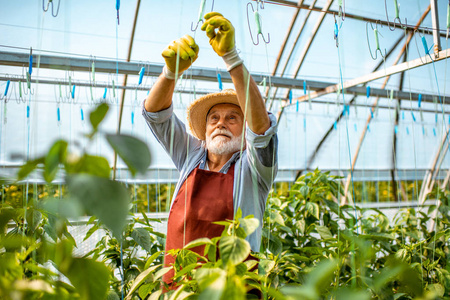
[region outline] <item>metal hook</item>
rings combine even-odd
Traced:
[[[387,0],[385,0],[385,9],[388,26],[388,27],[390,31],[394,31],[396,28],[396,22],[398,21],[400,28],[406,28],[407,20],[405,17],[405,25],[403,25],[399,16],[399,10],[400,6],[397,2],[397,0],[394,0],[395,12],[396,17],[394,19],[393,24],[393,28],[391,28],[391,27],[388,14],[387,5]]]
[[[191,31],[195,32],[197,29],[200,23],[203,23],[204,10],[206,2],[206,0],[201,0],[200,6],[199,9],[198,20],[196,24],[195,28],[193,28],[193,22],[191,22]],[[212,12],[214,8],[214,0],[212,1],[211,12]]]
[[[259,42],[259,38],[260,34],[263,40],[266,44],[270,43],[270,34],[268,33],[267,37],[267,41],[265,38],[263,34],[262,35],[261,22],[261,17],[258,10],[258,4],[255,11],[251,2],[250,1],[247,5],[247,18],[249,30],[253,44],[258,46]],[[257,27],[256,44],[253,37],[251,28],[248,14],[249,10],[249,6],[250,6],[255,16],[255,20]]]
[[[344,21],[345,19],[345,0],[343,1],[344,0],[340,0],[338,1],[339,7],[339,11],[338,13],[340,18],[341,16],[341,20]]]
[[[51,3],[52,11],[52,16],[56,18],[59,12],[60,4],[60,0],[58,0],[58,4],[57,9],[55,14],[54,11],[54,5],[53,0],[48,0],[46,7],[45,5],[45,1],[47,0],[43,0],[42,3],[43,11],[46,12],[49,10],[49,7]]]
[[[366,33],[367,41],[369,49],[370,54],[373,60],[376,60],[378,52],[380,52],[380,54],[382,57],[384,59],[386,55],[386,48],[385,50],[385,54],[383,55],[379,45],[379,40],[378,35],[379,33],[377,28],[378,26],[378,22],[377,20],[375,28],[373,27],[371,23],[370,24],[371,27],[374,32],[375,36],[376,45],[375,58],[372,54],[368,34],[368,24],[370,23],[366,23]],[[381,24],[380,26],[382,27]]]

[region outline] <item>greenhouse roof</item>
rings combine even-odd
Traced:
[[[207,1],[203,12],[218,11],[232,22],[236,30],[236,46],[248,69],[258,83],[269,110],[279,118],[279,168],[278,181],[293,181],[303,170],[318,168],[346,176],[352,168],[355,180],[390,180],[393,175],[402,180],[420,179],[431,169],[438,171],[437,176],[445,177],[450,165],[447,140],[450,107],[445,103],[450,94],[447,90],[448,56],[448,1],[406,1],[335,1],[331,0],[293,1]],[[145,140],[151,149],[152,161],[149,173],[135,180],[143,182],[173,182],[178,176],[171,161],[158,144],[141,117],[141,103],[161,72],[164,62],[161,53],[166,45],[185,34],[193,35],[200,48],[199,57],[178,83],[174,97],[175,111],[180,118],[186,119],[186,107],[198,95],[219,90],[218,73],[225,89],[233,86],[220,57],[214,53],[204,32],[191,30],[197,23],[201,1],[123,1],[117,11],[115,1],[3,1],[0,13],[0,93],[1,99],[0,151],[1,175],[12,176],[24,159],[43,154],[57,138],[66,138],[75,146],[79,144],[90,147],[91,151],[106,156],[113,166],[114,154],[100,138],[88,145],[81,135],[87,131],[89,111],[100,102],[110,103],[111,110],[102,126],[103,131],[115,132],[120,124],[122,133],[132,134]],[[258,46],[252,41],[257,31],[253,10],[261,16],[261,33]],[[118,178],[131,180],[123,162],[118,162]],[[33,58],[33,67],[27,88],[30,54]],[[145,67],[143,80],[139,85],[139,71]],[[396,12],[394,2],[401,4],[398,19]]]

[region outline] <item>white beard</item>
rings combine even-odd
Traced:
[[[241,147],[242,135],[236,137],[229,131],[225,129],[216,129],[212,134],[206,137],[206,147],[208,151],[214,154],[219,155],[227,155],[239,151]],[[230,139],[223,136],[216,136],[219,134],[224,134],[232,138]]]

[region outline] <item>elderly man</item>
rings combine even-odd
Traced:
[[[143,114],[152,132],[171,157],[180,174],[169,214],[166,250],[179,249],[191,241],[203,237],[211,238],[222,235],[223,227],[211,223],[219,220],[232,219],[239,207],[244,216],[253,215],[260,220],[260,227],[247,238],[253,251],[259,251],[261,242],[261,226],[267,196],[277,171],[277,155],[276,118],[267,112],[261,95],[256,84],[247,71],[235,48],[234,26],[220,14],[213,12],[206,15],[202,28],[210,39],[210,43],[215,52],[223,58],[236,90],[228,90],[203,96],[193,102],[188,109],[188,121],[192,135],[187,133],[184,125],[173,113],[172,100],[175,84],[175,77],[188,69],[197,58],[199,49],[193,38],[187,35],[171,43],[162,53],[166,63],[163,72],[153,87],[144,103]],[[165,254],[165,266],[173,263],[174,259],[171,255]],[[163,279],[166,283],[170,284],[173,273],[168,272]]]

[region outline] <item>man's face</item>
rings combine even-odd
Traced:
[[[213,106],[207,116],[206,125],[206,145],[208,150],[216,154],[227,154],[237,152],[240,148],[241,140],[240,138],[242,133],[244,117],[242,111],[238,106],[231,104],[218,104]]]

